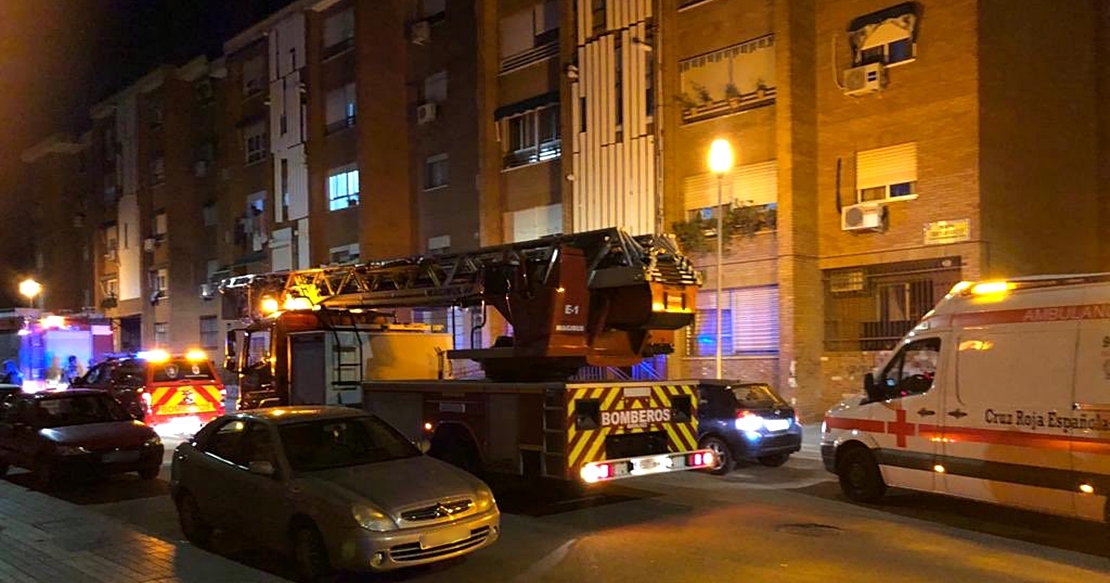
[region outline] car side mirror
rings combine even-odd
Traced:
[[[248,471],[253,474],[269,477],[273,477],[275,475],[276,471],[271,461],[251,461],[248,466]]]
[[[875,383],[874,373],[868,372],[864,377],[864,389],[867,396],[868,400],[872,402],[885,400],[885,393],[882,391],[880,386]]]
[[[415,445],[417,446],[422,453],[426,454],[430,451],[431,447],[431,443],[427,438],[422,438],[417,441]]]

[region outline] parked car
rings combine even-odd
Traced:
[[[159,350],[138,352],[131,356],[111,358],[95,365],[82,377],[73,383],[72,387],[101,389],[109,392],[132,414],[152,425],[190,419],[198,427],[224,413],[224,386],[211,362],[203,351],[197,350],[175,355]]]
[[[794,409],[766,383],[731,383],[719,381],[703,381],[699,386],[698,425],[699,448],[713,450],[723,462],[712,473],[723,474],[731,471],[739,459],[753,459],[766,466],[775,467],[785,464],[791,454],[800,450],[802,441],[802,428],[797,422]]]
[[[6,384],[0,384],[0,407],[2,407],[6,404],[13,402],[16,396],[22,393],[22,388],[20,385]]]
[[[10,465],[32,470],[37,485],[45,489],[68,477],[109,474],[136,471],[144,479],[153,479],[159,474],[163,455],[163,445],[158,435],[149,427],[134,419],[107,392],[84,389],[17,395],[7,408],[0,410],[0,476],[5,475]]]
[[[258,409],[222,417],[212,422],[176,449],[171,470],[171,489],[184,535],[197,546],[206,545],[214,528],[234,532],[267,548],[291,550],[301,576],[312,581],[325,576],[334,569],[380,571],[439,561],[467,554],[491,544],[499,537],[500,513],[491,491],[481,480],[458,468],[428,456],[380,418],[352,408],[300,406]]]

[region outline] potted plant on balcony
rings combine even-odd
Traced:
[[[731,108],[735,108],[739,107],[741,100],[741,94],[737,87],[734,83],[730,82],[725,87],[726,100],[727,99]]]
[[[765,98],[768,90],[770,89],[763,78],[759,78],[756,82],[756,88],[757,98],[761,99]]]

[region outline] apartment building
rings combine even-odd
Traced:
[[[14,291],[23,277],[32,276],[42,285],[42,292],[34,299],[35,305],[47,310],[79,310],[93,305],[93,254],[89,232],[96,223],[97,204],[86,197],[85,181],[90,172],[89,134],[78,138],[56,133],[21,153],[29,204],[13,210],[18,212],[9,218],[8,228],[36,234],[32,250],[37,273],[25,274],[7,272],[6,282]]]
[[[126,337],[145,344],[210,341],[219,329],[210,283],[225,275],[442,252],[611,226],[676,234],[705,276],[694,327],[678,335],[677,353],[654,364],[656,373],[677,377],[715,376],[716,339],[721,338],[724,377],[769,381],[800,406],[805,419],[859,388],[863,376],[913,323],[961,279],[1104,269],[1110,250],[1100,236],[1108,222],[1110,118],[1097,107],[1106,100],[1110,1],[1087,0],[1061,12],[1046,0],[1032,0],[1017,12],[1000,0],[799,0],[418,0],[299,0],[235,36],[219,60],[159,69],[93,110],[93,130],[82,139],[52,138],[24,154],[45,196],[69,197],[69,182],[89,184],[84,219],[93,236],[94,304],[110,306]],[[732,143],[733,166],[718,175],[706,166],[710,143],[720,137]],[[417,319],[451,324],[466,338],[467,314],[442,311],[417,312]],[[715,329],[718,268],[722,283],[721,334]],[[73,217],[49,216],[63,230],[79,229]],[[196,97],[206,84],[214,92],[210,111]],[[719,266],[715,250],[719,235],[726,246]]]
[[[117,324],[117,340],[122,350],[157,346],[178,349],[199,346],[216,349],[220,332],[214,325],[218,306],[199,291],[208,281],[217,252],[214,210],[217,196],[214,172],[218,110],[217,97],[219,81],[207,59],[200,57],[180,66],[163,65],[93,108],[88,155],[92,169],[84,180],[85,194],[100,213],[95,232],[85,239],[94,256],[95,304]]]

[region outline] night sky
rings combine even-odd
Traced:
[[[220,52],[223,41],[283,6],[292,0],[0,0],[0,118],[3,122],[0,141],[0,216],[8,217],[19,208],[21,200],[31,195],[18,160],[20,152],[55,132],[67,132],[77,135],[88,128],[90,106],[121,89],[161,63],[181,64],[203,53],[215,58]],[[5,280],[17,277],[30,267],[27,241],[10,239],[16,234],[5,228],[0,235],[0,308],[12,305]]]

